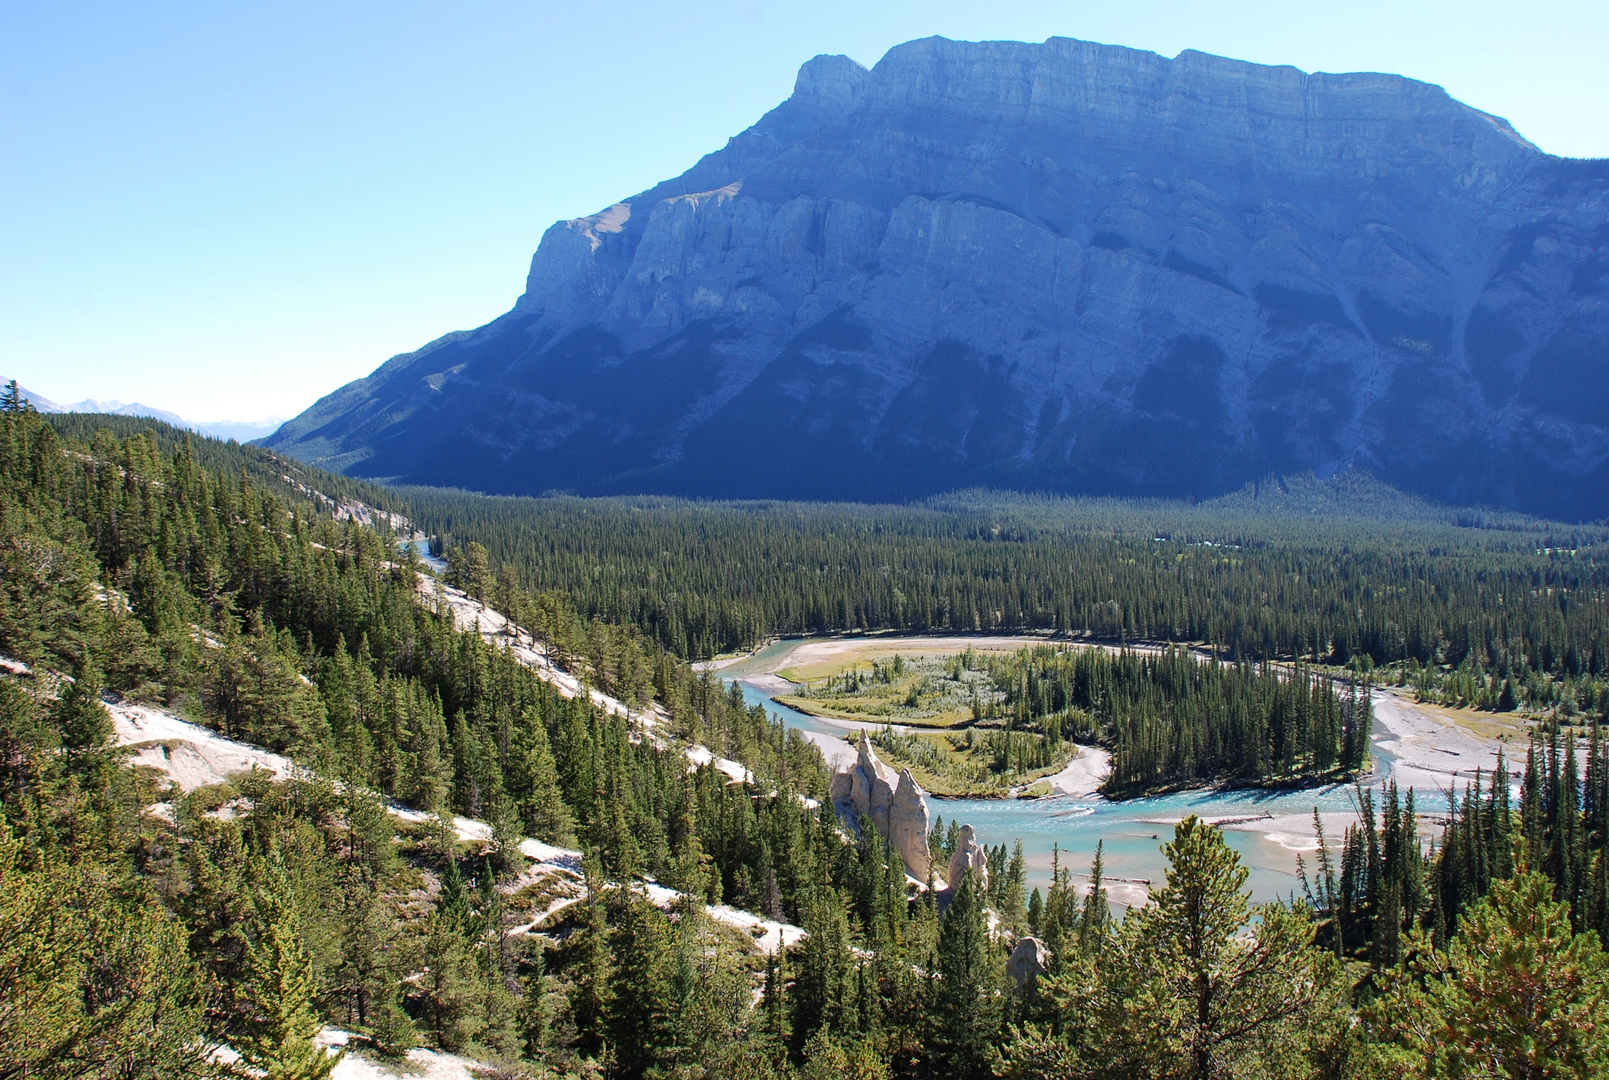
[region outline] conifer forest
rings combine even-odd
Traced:
[[[345,1056],[405,1070],[418,1050],[470,1059],[485,1077],[767,1080],[830,1078],[1609,1077],[1609,528],[1431,507],[1361,477],[1279,480],[1200,506],[965,493],[910,506],[700,503],[665,499],[500,498],[351,481],[267,452],[128,417],[37,414],[11,387],[0,411],[0,1078],[329,1077]],[[1020,650],[975,661],[989,695],[972,722],[1011,757],[1079,743],[1111,753],[1110,798],[1184,787],[1350,786],[1358,814],[1339,836],[1317,819],[1290,897],[1253,905],[1241,856],[1218,828],[1193,815],[1161,830],[1166,876],[1127,911],[1110,899],[1101,854],[1089,868],[1058,859],[1046,887],[1030,886],[1020,845],[998,843],[941,886],[957,838],[938,829],[925,882],[870,821],[840,814],[822,749],[695,663],[787,635],[877,631],[1042,632]],[[1501,767],[1447,793],[1370,787],[1370,693],[1379,688],[1524,727]]]

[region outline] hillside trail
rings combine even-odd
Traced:
[[[312,777],[313,773],[288,757],[222,735],[161,708],[128,701],[106,701],[116,744],[129,750],[128,764],[149,768],[185,793],[260,769],[278,781]],[[506,651],[567,698],[584,697],[610,715],[622,716],[662,747],[669,744],[669,717],[661,707],[637,708],[591,687],[556,665],[535,637],[496,610],[422,573],[418,600],[437,611],[450,611],[458,630],[477,630],[490,645]],[[504,890],[513,893],[539,883],[553,898],[544,909],[509,931],[516,935],[538,933],[565,909],[586,899],[581,851],[552,845],[536,837],[519,838],[517,848],[530,863]],[[491,1066],[468,1058],[418,1047],[395,1065],[352,1054],[340,1061],[332,1075],[335,1080],[471,1080],[486,1075]],[[731,907],[701,904],[711,921],[738,932],[755,952],[770,956],[795,945],[806,936],[802,928]],[[684,747],[689,770],[710,764],[734,783],[753,781],[753,774],[740,763],[720,756],[700,744]],[[477,819],[457,815],[450,818],[459,842],[485,844],[494,842],[492,825]],[[681,894],[646,878],[632,885],[657,906],[668,909],[684,899]],[[436,816],[388,799],[386,811],[397,819],[417,825],[434,820]],[[319,1036],[322,1044],[335,1049],[362,1042],[355,1034],[330,1026]],[[171,823],[174,809],[170,802],[158,802],[145,811]],[[0,670],[16,675],[29,673],[28,665],[0,656]],[[213,813],[228,817],[234,810],[227,804]],[[220,1049],[219,1060],[233,1060],[232,1050]]]

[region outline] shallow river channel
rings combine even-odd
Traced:
[[[1022,841],[1028,864],[1030,886],[1047,887],[1051,877],[1053,850],[1059,847],[1063,864],[1071,868],[1076,883],[1086,879],[1098,840],[1104,842],[1105,873],[1113,902],[1128,906],[1141,901],[1150,882],[1160,884],[1166,866],[1159,847],[1171,837],[1173,823],[1191,812],[1220,823],[1250,872],[1248,884],[1258,902],[1302,894],[1295,861],[1301,852],[1311,868],[1316,847],[1311,820],[1315,808],[1323,814],[1330,846],[1337,846],[1347,820],[1354,816],[1356,799],[1351,784],[1282,792],[1198,790],[1115,802],[1097,796],[1060,796],[1042,799],[957,799],[928,796],[933,816],[972,824],[987,845]],[[762,704],[774,716],[825,746],[864,725],[810,716],[774,701],[775,673],[803,640],[783,640],[739,661],[720,666],[721,678],[738,683],[747,701]],[[1446,809],[1445,787],[1465,772],[1453,769],[1427,776],[1424,770],[1409,768],[1399,780],[1401,787],[1414,782],[1420,814],[1440,816]],[[1374,771],[1366,786],[1378,789],[1399,769],[1394,748],[1404,737],[1381,722],[1382,704],[1395,705],[1379,694],[1373,746]]]

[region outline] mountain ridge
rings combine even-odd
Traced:
[[[39,411],[48,414],[75,413],[148,418],[157,420],[176,428],[189,430],[222,439],[233,439],[243,443],[271,435],[284,420],[272,415],[260,421],[241,421],[229,420],[202,422],[188,420],[169,411],[138,402],[126,403],[116,399],[108,400],[87,399],[67,404],[60,404],[20,385],[17,391]]]
[[[1461,104],[1440,88],[1392,74],[1307,74],[1186,51],[1175,58],[1054,37],[1042,45],[926,39],[896,47],[871,69],[832,55],[806,62],[788,99],[677,178],[546,231],[514,308],[482,328],[448,334],[326,397],[267,440],[267,445],[355,475],[501,492],[663,493],[701,496],[902,499],[973,485],[1105,494],[1212,497],[1270,473],[1365,468],[1415,495],[1580,519],[1609,515],[1609,315],[1601,296],[1609,262],[1609,163],[1548,157],[1501,119]]]

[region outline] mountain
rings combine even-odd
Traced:
[[[521,297],[504,317],[392,359],[285,424],[267,445],[354,475],[511,493],[663,493],[739,497],[902,499],[969,485],[1177,497],[1218,495],[1266,474],[1360,468],[1418,496],[1581,519],[1609,514],[1609,162],[1549,157],[1499,119],[1459,103],[1435,86],[1388,74],[1309,74],[1186,51],[1175,58],[1072,40],[968,43],[932,38],[893,48],[871,71],[840,55],[805,63],[790,98],[679,177],[544,234]]]
[[[280,418],[272,416],[260,421],[229,421],[199,422],[187,420],[171,412],[139,403],[126,403],[116,400],[86,399],[63,406],[23,387],[19,387],[22,396],[28,399],[38,411],[45,413],[87,413],[152,418],[182,429],[195,431],[222,439],[232,439],[243,443],[272,434],[284,421]]]
[[[230,420],[205,422],[197,426],[208,433],[222,439],[232,439],[244,443],[263,438],[275,432],[284,422],[282,418],[275,416],[270,416],[264,419],[255,421],[238,421]]]
[[[124,403],[116,399],[108,400],[86,399],[59,407],[54,411],[154,418],[175,427],[201,430],[201,425],[187,420],[174,413],[141,403]]]
[[[66,411],[54,402],[47,398],[19,385],[18,390],[19,394],[30,402],[40,413],[60,413]]]

